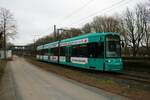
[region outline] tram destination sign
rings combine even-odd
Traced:
[[[79,44],[88,43],[88,38],[84,38],[86,39],[82,39],[73,41],[61,43],[60,42],[60,46],[64,46],[75,45]]]

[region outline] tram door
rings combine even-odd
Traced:
[[[66,62],[70,62],[71,56],[71,52],[70,47],[67,47],[66,50]]]

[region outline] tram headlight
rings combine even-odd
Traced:
[[[110,61],[112,60],[108,60],[108,63],[112,62]]]
[[[106,62],[110,63],[112,61],[110,60],[106,60]]]

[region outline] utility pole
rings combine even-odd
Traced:
[[[56,25],[54,25],[54,35],[55,41],[57,38],[57,34],[56,29]]]
[[[36,41],[36,37],[40,35],[37,34],[32,35],[34,36],[33,41],[33,47],[32,50],[35,57],[36,54],[36,45],[37,47]]]
[[[63,34],[61,33],[65,31],[66,30],[62,28],[58,28],[60,29],[57,29],[57,40],[59,41],[61,39],[60,34]]]
[[[2,45],[3,36],[3,32],[0,32],[0,51],[2,48],[3,43]]]
[[[57,29],[57,34],[56,41],[58,41],[58,62],[59,64],[60,54],[60,40],[59,33],[60,29]]]
[[[4,28],[3,32],[4,36],[4,59],[6,60],[7,55],[6,52],[6,20],[4,18]]]
[[[56,37],[57,41],[61,40],[59,38],[59,35],[60,29],[57,29],[57,39]]]

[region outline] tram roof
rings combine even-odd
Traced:
[[[111,34],[118,35],[119,35],[119,33],[109,32],[100,32],[102,33],[98,32],[100,33],[93,33],[83,34],[83,35],[70,38],[68,38],[60,41],[62,42],[66,42],[79,39],[93,37],[100,36],[113,35]],[[55,41],[57,42],[46,43],[48,44],[41,45],[36,48],[41,49],[44,47],[45,48],[49,48],[49,46],[58,44],[59,41]]]
[[[61,42],[65,42],[79,39],[91,37],[100,36],[113,35],[111,34],[118,35],[119,35],[119,33],[109,32],[102,32],[100,33],[93,33],[83,34],[83,35],[70,38],[69,38],[62,40],[61,41]]]

